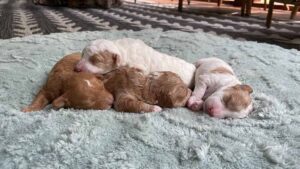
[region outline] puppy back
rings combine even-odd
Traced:
[[[73,53],[69,55],[64,56],[64,57],[55,64],[50,73],[54,72],[67,73],[67,72],[70,73],[74,72],[75,64],[76,66],[77,62],[81,59],[81,53],[77,52],[79,53]]]
[[[117,93],[125,92],[136,95],[141,95],[141,91],[143,86],[144,86],[146,80],[146,76],[145,76],[143,71],[139,69],[126,66],[123,66],[105,75],[103,81],[105,82],[105,86],[109,91],[115,95],[119,94]]]

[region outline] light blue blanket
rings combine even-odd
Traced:
[[[7,169],[18,168],[22,169],[83,168],[114,168],[118,169],[129,168],[160,168],[164,169],[221,168],[299,168],[300,162],[300,52],[296,50],[288,50],[272,45],[233,40],[204,33],[162,32],[158,30],[148,30],[139,32],[123,31],[63,33],[44,36],[37,35],[28,37],[0,41],[0,169]],[[215,119],[202,112],[196,113],[183,108],[173,109],[167,109],[160,113],[138,114],[119,113],[112,110],[102,111],[63,109],[55,111],[48,107],[43,111],[30,113],[21,113],[20,109],[31,102],[34,96],[47,78],[47,74],[55,63],[66,54],[73,52],[80,51],[88,41],[100,38],[116,39],[123,37],[139,38],[159,51],[178,56],[190,62],[194,62],[199,58],[214,56],[222,58],[232,66],[240,79],[253,87],[254,110],[246,119]]]

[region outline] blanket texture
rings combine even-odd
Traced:
[[[83,168],[160,168],[164,169],[189,168],[295,168],[300,167],[300,103],[299,99],[300,91],[300,53],[296,50],[288,50],[277,46],[252,42],[238,41],[203,33],[187,33],[176,31],[162,32],[158,30],[145,30],[140,32],[122,31],[61,33],[44,36],[39,35],[0,41],[1,54],[0,61],[0,169],[7,169],[18,168],[22,169]],[[193,63],[199,58],[213,56],[222,58],[232,66],[241,80],[254,88],[254,110],[246,119],[215,119],[202,112],[191,112],[185,108],[167,109],[160,113],[138,114],[122,113],[111,110],[105,111],[62,109],[56,112],[49,107],[42,111],[30,113],[21,113],[20,109],[31,102],[34,96],[46,79],[47,74],[55,63],[66,54],[79,51],[85,46],[87,42],[99,38],[117,39],[123,37],[139,38],[159,51],[177,56]]]

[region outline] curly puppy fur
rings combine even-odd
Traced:
[[[28,106],[21,110],[24,112],[28,112],[41,110],[51,102],[54,108],[71,107],[81,109],[106,109],[110,108],[113,102],[113,96],[104,88],[104,83],[100,80],[93,74],[80,72],[81,73],[74,72],[74,67],[81,57],[81,53],[74,53],[66,56],[58,62],[55,65],[49,74],[47,81],[37,95],[33,102]]]
[[[164,107],[168,108],[184,106],[191,94],[191,90],[187,86],[180,78],[179,76],[174,73],[170,72],[155,72],[147,76],[142,70],[136,68],[132,68],[125,66],[117,69],[107,74],[102,77],[105,83],[105,87],[114,95],[115,100],[114,104],[114,108],[118,111],[131,112],[154,112],[161,111]]]

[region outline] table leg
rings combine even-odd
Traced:
[[[251,14],[252,4],[252,0],[247,0],[246,5],[246,16],[250,16]]]
[[[220,6],[221,5],[223,0],[218,0],[218,6]]]
[[[272,17],[274,5],[274,0],[270,0],[269,5],[268,14],[267,15],[266,24],[267,28],[270,28],[271,24]]]
[[[299,10],[300,6],[294,6],[294,7],[291,14],[290,19],[294,19],[298,10]]]
[[[182,12],[183,2],[183,0],[179,0],[178,7],[178,11],[181,12]]]
[[[245,11],[246,1],[248,0],[242,0],[241,5],[241,16],[245,16]]]

